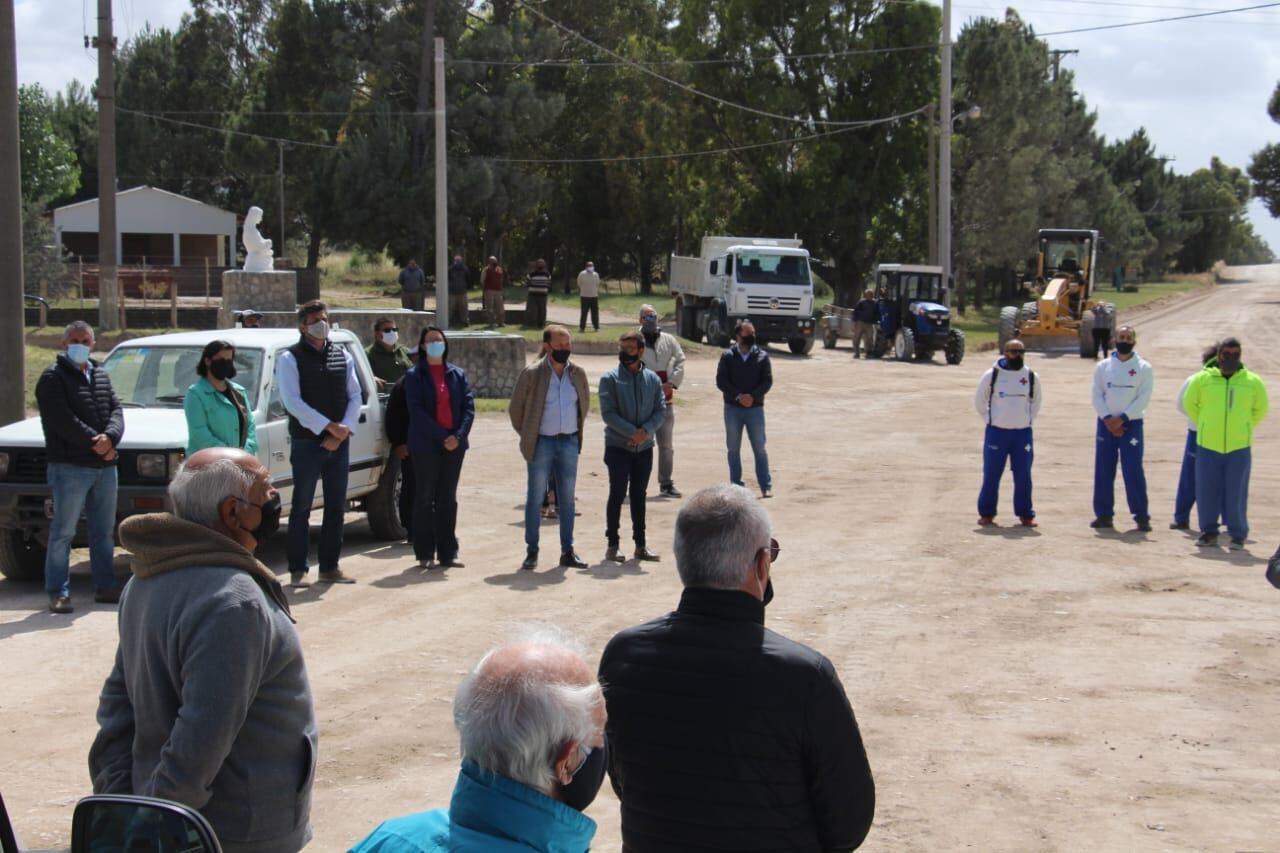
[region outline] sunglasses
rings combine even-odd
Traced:
[[[767,550],[770,557],[770,563],[777,561],[781,548],[777,540],[771,536],[769,546],[768,546],[759,550]]]
[[[393,326],[391,327],[384,327],[381,331],[383,333],[394,332],[398,333],[398,327]]]
[[[650,322],[655,321],[658,319],[656,314],[645,314],[647,315],[642,315],[641,320],[645,322]]]

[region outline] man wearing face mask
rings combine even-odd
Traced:
[[[551,627],[527,630],[524,637],[490,650],[463,680],[454,701],[454,721],[460,735],[462,763],[449,807],[386,820],[349,853],[586,853],[597,827],[583,812],[594,800],[603,781],[609,751],[604,738],[605,708],[599,685],[575,644]]]
[[[577,285],[580,296],[580,332],[585,332],[586,325],[589,313],[595,331],[599,332],[599,294],[600,278],[596,272],[592,261],[587,261],[585,268],[577,275]]]
[[[66,326],[63,342],[65,352],[38,379],[36,395],[47,454],[47,476],[54,508],[47,547],[44,571],[50,610],[55,613],[72,613],[69,582],[70,549],[81,513],[86,516],[95,601],[112,604],[120,599],[113,572],[114,536],[117,501],[117,448],[124,432],[123,411],[106,372],[89,357],[94,345],[93,329],[81,320]]]
[[[1113,354],[1100,362],[1094,370],[1092,401],[1097,414],[1093,506],[1095,518],[1091,525],[1095,529],[1114,529],[1114,482],[1118,456],[1123,476],[1128,506],[1140,531],[1151,531],[1146,482],[1143,467],[1144,440],[1143,418],[1153,392],[1154,374],[1151,365],[1135,353],[1136,333],[1131,326],[1121,326],[1116,333]]]
[[[658,479],[661,497],[680,498],[683,494],[674,486],[673,477],[675,409],[672,403],[675,391],[683,383],[686,358],[678,339],[673,335],[660,331],[658,324],[658,314],[654,306],[646,304],[640,308],[640,330],[644,339],[643,361],[645,366],[656,373],[662,384],[666,406],[666,415],[658,429],[656,437],[658,452]]]
[[[343,539],[343,515],[346,509],[350,437],[356,430],[363,398],[353,361],[344,348],[330,342],[327,304],[316,299],[301,306],[297,314],[301,340],[278,356],[274,375],[289,419],[290,453],[293,477],[292,505],[289,519],[287,553],[292,585],[297,588],[309,587],[307,562],[310,538],[310,515],[316,484],[323,480],[324,509],[319,547],[319,580],[324,583],[355,583],[338,566]]]
[[[675,612],[617,634],[606,647],[598,670],[608,711],[609,776],[621,804],[622,849],[636,853],[680,853],[684,851],[849,851],[860,846],[872,823],[876,790],[855,717],[835,668],[822,654],[764,627],[765,609],[772,595],[771,568],[780,551],[763,504],[742,487],[724,484],[698,491],[679,509],[673,545],[683,592]]]
[[[549,336],[547,355],[523,369],[518,378],[508,409],[511,424],[520,437],[520,450],[527,463],[527,491],[524,511],[526,554],[521,570],[535,570],[538,563],[541,503],[547,491],[549,480],[554,472],[559,515],[560,567],[586,568],[587,564],[574,550],[575,491],[578,460],[583,443],[583,428],[590,406],[590,390],[585,370],[570,361],[572,341],[569,329],[553,324],[545,332]]]
[[[999,486],[1007,462],[1010,466],[1014,482],[1013,498],[1015,513],[1024,527],[1037,527],[1032,501],[1033,422],[1042,404],[1043,394],[1038,375],[1024,365],[1025,345],[1020,339],[1006,341],[1003,357],[984,373],[977,386],[974,399],[976,412],[986,425],[983,448],[983,480],[978,499],[979,527],[994,526],[998,508]]]
[[[606,510],[607,561],[621,562],[619,530],[622,503],[629,490],[635,560],[658,560],[658,555],[646,546],[645,505],[647,488],[652,470],[654,438],[667,412],[661,382],[653,371],[647,369],[642,360],[645,344],[642,333],[630,331],[620,336],[619,366],[605,373],[599,381],[599,400],[601,415],[605,425],[605,462],[609,477],[609,491]]]
[[[397,323],[386,317],[377,319],[374,325],[375,342],[366,348],[366,353],[380,393],[387,392],[413,365],[408,351],[399,341]]]
[[[1183,406],[1189,419],[1197,424],[1197,445],[1195,479],[1196,507],[1201,534],[1196,543],[1203,548],[1217,546],[1220,520],[1228,529],[1231,539],[1230,550],[1244,550],[1248,533],[1247,508],[1253,432],[1270,410],[1265,382],[1242,364],[1242,345],[1235,337],[1228,337],[1218,344],[1216,363],[1209,364],[1190,382],[1183,400]]]
[[[772,483],[766,448],[764,398],[772,386],[772,370],[767,352],[756,346],[754,325],[743,319],[736,324],[733,331],[734,343],[721,355],[717,370],[716,383],[724,398],[724,416],[730,482],[742,486],[741,440],[744,427],[747,433],[755,461],[755,471],[762,498],[772,498]]]
[[[121,544],[133,554],[133,576],[122,595],[116,661],[101,691],[97,715],[99,729],[88,758],[94,793],[148,796],[176,801],[199,810],[211,824],[226,853],[295,853],[312,838],[309,816],[318,734],[302,647],[285,595],[273,572],[252,554],[278,527],[282,507],[267,470],[254,456],[234,448],[206,448],[189,457],[168,488],[174,511],[131,517],[120,524]]]

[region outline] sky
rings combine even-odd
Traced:
[[[1045,37],[1052,48],[1080,51],[1062,59],[1062,67],[1075,73],[1076,89],[1098,114],[1098,130],[1110,140],[1127,137],[1143,126],[1161,155],[1175,158],[1168,166],[1182,175],[1207,166],[1214,155],[1231,165],[1246,169],[1252,153],[1270,142],[1280,143],[1280,127],[1266,115],[1266,104],[1280,77],[1280,7],[1263,10],[1088,33]],[[39,83],[50,92],[62,90],[72,78],[88,85],[96,76],[96,52],[83,48],[84,34],[96,32],[96,0],[16,0],[16,19],[19,83]],[[979,17],[1001,17],[1010,4],[1039,34],[1258,5],[1266,0],[1031,0],[1018,4],[960,0],[952,8],[953,35],[958,36],[966,21]],[[188,4],[182,0],[114,0],[115,35],[123,42],[144,28],[176,27]],[[1257,200],[1248,209],[1256,232],[1280,255],[1280,219],[1271,217]]]

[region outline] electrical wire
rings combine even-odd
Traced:
[[[283,144],[331,150],[338,150],[340,146],[299,140],[220,127],[175,119],[160,115],[125,108],[117,106],[116,113],[131,115],[176,125],[207,130],[222,133],[263,140]]]
[[[1121,23],[1035,33],[1036,38],[1045,38],[1053,36],[1092,32],[1196,19],[1280,7],[1280,1],[1258,5],[1175,16]]]

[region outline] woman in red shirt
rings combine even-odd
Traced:
[[[434,325],[423,330],[419,340],[420,362],[406,375],[404,388],[409,415],[408,445],[415,476],[413,534],[415,555],[422,569],[462,567],[458,559],[459,545],[456,534],[457,490],[474,415],[474,395],[464,370],[447,362],[448,346],[446,334]]]

